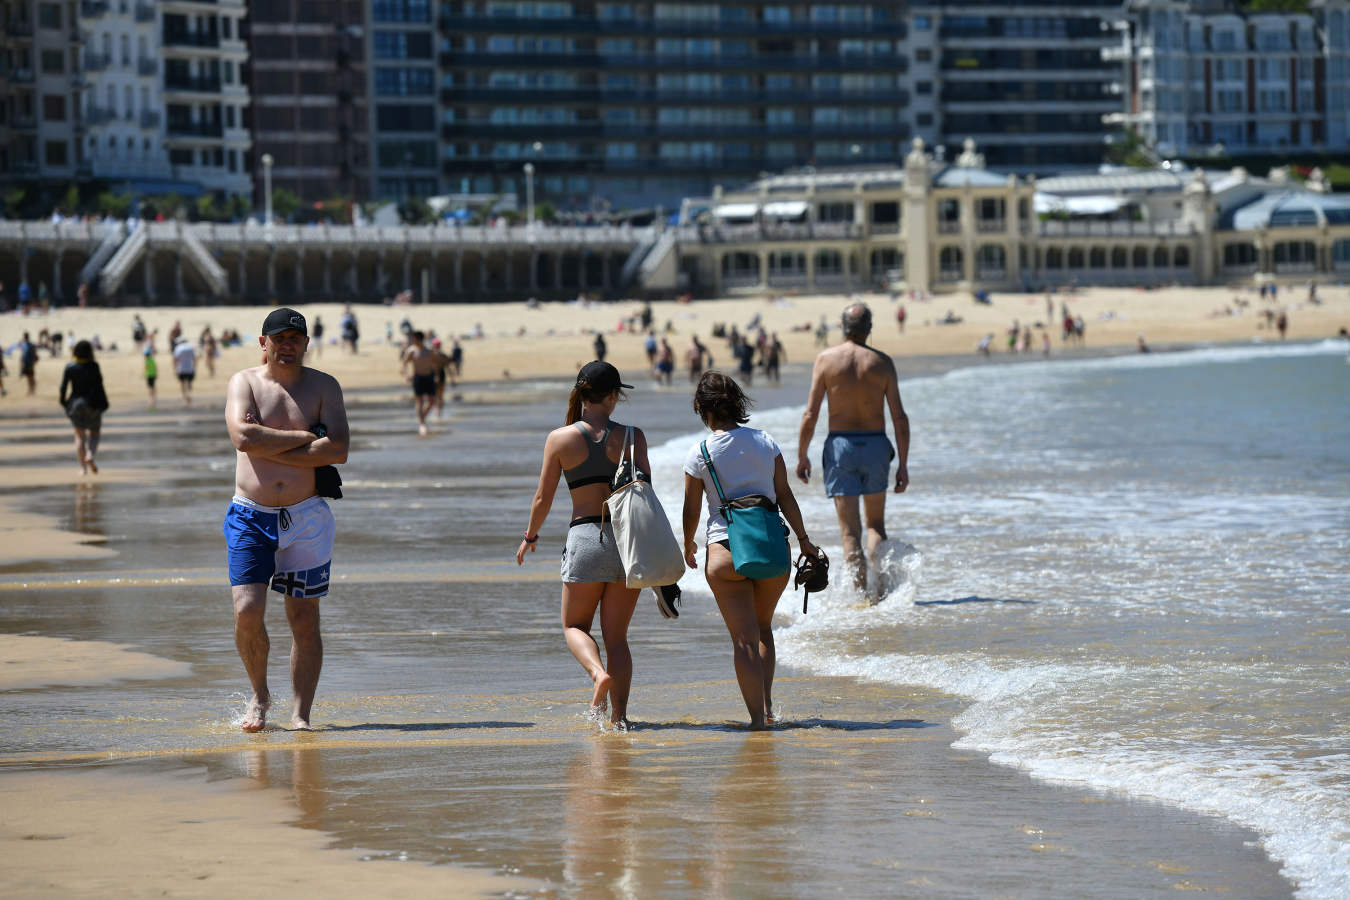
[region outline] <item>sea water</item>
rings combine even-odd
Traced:
[[[1046,780],[1093,786],[1221,815],[1255,830],[1305,897],[1350,896],[1350,670],[1345,655],[1350,616],[1350,371],[1344,341],[1306,345],[1261,345],[1073,361],[989,364],[903,381],[902,396],[912,427],[908,492],[888,498],[889,563],[895,586],[880,606],[868,607],[846,584],[831,503],[816,484],[795,490],[810,533],[831,555],[833,588],[814,600],[807,616],[793,602],[780,604],[779,660],[811,672],[940,689],[971,701],[956,720],[958,744]],[[800,406],[757,412],[751,424],[773,433],[794,469]],[[670,486],[695,433],[652,450],[657,483]],[[818,467],[823,428],[808,451]],[[689,577],[685,590],[707,592],[700,578]]]

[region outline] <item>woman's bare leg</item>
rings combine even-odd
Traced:
[[[74,437],[75,451],[83,473],[87,473],[89,467],[86,455],[86,444],[85,433],[83,429],[76,427],[74,429]]]
[[[705,575],[716,600],[733,643],[734,665],[738,683],[750,717],[750,728],[765,729],[767,709],[761,651],[761,628],[756,616],[754,582],[737,574],[734,569],[729,551],[716,543],[708,547]]]
[[[602,636],[605,644],[606,670],[611,679],[609,694],[611,702],[611,721],[617,724],[626,722],[626,713],[632,678],[632,660],[627,641],[627,632],[641,589],[630,589],[620,582],[605,584],[600,606]]]
[[[595,612],[600,603],[606,586],[604,582],[590,583],[564,583],[562,590],[562,621],[566,643],[573,655],[590,676],[594,684],[591,707],[599,707],[605,703],[613,681],[601,661],[598,646],[590,633]]]

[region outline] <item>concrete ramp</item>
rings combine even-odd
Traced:
[[[148,243],[148,225],[140,222],[121,243],[103,268],[99,275],[101,292],[105,296],[110,296],[118,291],[128,275],[144,254]]]
[[[126,225],[122,222],[118,222],[112,225],[106,226],[106,231],[103,238],[94,252],[81,271],[81,281],[90,286],[92,290],[99,291],[98,281],[102,269],[120,246],[126,237]]]
[[[203,279],[213,296],[220,297],[228,292],[228,276],[224,270],[191,230],[179,229],[179,250]]]
[[[668,291],[677,288],[678,275],[677,256],[677,230],[672,228],[666,230],[646,254],[638,270],[637,277],[638,282],[645,290]]]

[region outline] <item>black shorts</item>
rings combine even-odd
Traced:
[[[178,373],[177,376],[179,381],[184,384],[191,384],[195,377],[195,372],[189,372],[185,373]]]
[[[156,376],[147,376],[146,379],[147,386],[150,388],[154,388],[156,381]]]
[[[436,393],[436,383],[435,376],[431,374],[425,375],[414,375],[412,382],[413,391],[416,396],[434,396]]]

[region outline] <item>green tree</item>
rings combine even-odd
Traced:
[[[535,220],[542,223],[548,223],[554,221],[557,217],[557,210],[553,203],[546,201],[542,201],[535,204]]]
[[[1114,164],[1142,168],[1152,168],[1156,162],[1155,158],[1147,144],[1138,134],[1132,131],[1117,132],[1108,146],[1107,159]]]
[[[415,225],[421,225],[434,224],[436,217],[434,210],[422,199],[417,197],[411,197],[399,205],[399,213],[401,221],[406,224]]]
[[[251,201],[248,197],[242,194],[235,194],[230,197],[229,202],[230,219],[237,221],[246,219],[250,213],[252,208]]]
[[[75,214],[81,209],[80,193],[77,185],[71,184],[64,195],[61,208],[68,214]]]
[[[1241,0],[1240,4],[1244,12],[1256,13],[1261,12],[1298,12],[1305,13],[1309,12],[1309,0]]]
[[[299,196],[292,191],[284,188],[273,189],[272,198],[273,215],[278,220],[287,221],[300,209],[301,203]]]
[[[96,209],[102,215],[110,215],[116,218],[125,218],[129,211],[132,203],[132,198],[130,194],[116,194],[109,191],[104,191],[98,195],[96,202]]]
[[[9,218],[17,218],[21,217],[26,195],[26,189],[22,187],[15,187],[5,192],[3,197],[4,215]]]

